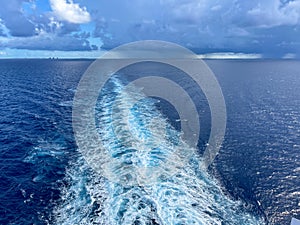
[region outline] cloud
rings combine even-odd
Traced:
[[[0,37],[6,36],[5,32],[4,32],[3,26],[2,27],[0,22]],[[1,21],[0,21],[1,22]]]
[[[12,48],[27,49],[60,49],[69,50],[80,49],[85,52],[93,49],[91,42],[96,43],[103,49],[109,49],[128,42],[150,39],[169,41],[182,45],[200,54],[222,52],[242,52],[246,54],[258,53],[268,57],[281,57],[289,52],[300,56],[300,45],[295,43],[300,43],[300,0],[254,0],[250,1],[236,0],[180,0],[155,0],[151,1],[139,0],[122,1],[118,0],[103,1],[101,5],[96,0],[51,0],[47,1],[37,0],[10,0],[9,5],[6,0],[0,0],[0,16],[1,20],[0,29],[0,37],[1,41],[7,36],[9,40],[4,43]],[[84,2],[86,8],[82,6],[80,2]]]
[[[220,53],[216,53],[202,54],[198,55],[199,58],[204,59],[257,59],[262,58],[262,56],[261,54],[257,54],[251,53],[253,54],[240,53],[226,52],[222,52]]]
[[[87,23],[91,21],[91,18],[89,13],[84,6],[82,8],[71,0],[68,3],[67,0],[50,0],[50,4],[52,9],[54,13],[58,18],[59,19],[63,21],[69,21],[67,22],[78,24]]]
[[[145,5],[141,0],[123,1],[122,6],[119,7],[113,7],[116,2],[115,0],[111,0],[104,6],[99,7],[96,3],[90,5],[98,10],[98,16],[92,15],[96,22],[96,27],[94,35],[101,38],[104,44],[102,47],[106,49],[112,48],[121,44],[133,41],[149,39],[156,39],[174,42],[199,52],[207,52],[226,51],[230,50],[233,51],[238,50],[238,46],[246,44],[248,37],[250,40],[250,32],[234,23],[235,19],[240,17],[241,15],[233,17],[236,11],[236,7],[232,2],[234,1],[225,0],[221,2],[216,0],[201,0],[197,1],[191,0],[184,0],[179,3],[175,0],[153,1],[149,1]],[[111,6],[110,12],[107,5]],[[125,10],[119,10],[121,7]]]
[[[71,36],[60,36],[44,33],[38,34],[40,35],[29,37],[20,37],[3,39],[0,44],[0,48],[24,49],[33,50],[44,50],[73,51],[90,51],[99,49],[97,46],[91,44],[87,39],[79,37]]]
[[[298,56],[296,54],[292,53],[288,53],[286,54],[281,58],[284,59],[294,59]]]
[[[3,30],[5,35],[10,35],[14,37],[28,37],[37,35],[42,30],[49,33],[56,33],[57,35],[61,35],[68,34],[74,32],[80,31],[79,24],[76,24],[65,21],[59,21],[54,17],[53,13],[47,12],[48,11],[40,12],[36,7],[35,3],[31,0],[10,0],[10,4],[6,4],[5,0],[0,0],[1,7],[0,8],[0,30]],[[29,12],[23,9],[29,7],[29,6],[33,9]],[[29,2],[31,5],[28,6]]]
[[[289,1],[285,0],[267,0],[263,1],[259,0],[246,1],[240,0],[197,0],[183,0],[179,3],[177,0],[149,1],[138,0],[124,1],[111,0],[100,5],[93,1],[87,1],[87,7],[93,9],[92,17],[96,25],[93,35],[102,39],[104,49],[109,49],[128,42],[149,39],[169,41],[182,45],[198,53],[233,52],[241,52],[248,53],[257,52],[270,57],[279,57],[288,52],[300,52],[300,48],[298,45],[293,51],[292,46],[281,47],[277,45],[285,39],[292,43],[299,39],[300,31],[299,27],[300,23],[299,19],[300,15],[300,0]]]
[[[70,23],[66,21],[58,21],[53,15],[49,15],[45,14],[47,15],[41,15],[37,17],[32,18],[32,20],[35,24],[36,33],[38,34],[41,32],[53,34],[60,36],[68,35],[72,33],[78,32],[82,31],[80,29],[80,25],[78,24]]]
[[[9,4],[4,0],[0,0],[0,18],[2,19],[3,23],[10,32],[11,35],[14,36],[23,37],[30,36],[34,35],[35,31],[35,27],[33,23],[22,13],[21,9],[24,2],[29,2],[29,0],[9,0]]]
[[[271,27],[283,25],[296,25],[300,23],[300,0],[288,1],[272,0],[268,0],[257,4],[257,6],[249,10],[247,14],[252,22],[253,25],[263,27]]]
[[[57,16],[52,13],[54,12],[44,11],[40,11],[35,3],[30,0],[11,0],[10,5],[3,2],[5,0],[0,0],[0,3],[3,3],[0,9],[0,50],[4,48],[18,49],[39,50],[77,51],[90,51],[98,49],[98,47],[90,43],[89,39],[90,37],[90,32],[80,30],[80,24],[67,21],[58,20]],[[87,15],[89,15],[84,8],[80,8],[78,4],[74,4],[73,2],[67,3],[64,1],[67,5],[66,16],[70,16],[78,22],[83,22]],[[24,7],[29,8],[32,3],[36,6],[29,11],[24,9]],[[42,4],[46,4],[44,0]]]
[[[68,51],[38,50],[27,50],[25,51],[21,49],[6,49],[5,54],[1,55],[1,51],[0,54],[0,58],[47,58],[51,57],[57,58],[55,57],[62,58],[68,58],[68,59],[73,58],[77,58],[84,59],[82,58],[94,59],[98,58],[104,54],[105,52],[99,50],[97,51]]]

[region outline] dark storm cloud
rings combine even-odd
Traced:
[[[240,20],[240,15],[243,13],[238,11],[239,5],[233,4],[232,1],[196,1],[186,0],[178,2],[169,0],[161,1],[152,1],[144,4],[139,0],[123,1],[122,9],[117,7],[107,13],[107,7],[99,6],[98,13],[100,15],[95,16],[96,22],[95,36],[102,39],[104,43],[103,47],[108,49],[127,42],[148,39],[158,39],[175,42],[193,49],[204,49],[207,51],[211,50],[224,49],[237,46],[240,42],[245,42],[249,34],[245,28],[235,24],[235,22]],[[95,3],[94,7],[98,7]]]
[[[284,48],[279,46],[284,39],[290,39],[287,35],[287,33],[299,41],[298,31],[300,22],[300,1],[260,0],[247,1],[217,0],[186,0],[178,1],[174,0],[152,1],[133,0],[129,1],[125,0],[118,6],[116,0],[112,0],[103,4],[89,1],[88,8],[92,8],[97,12],[92,14],[96,24],[94,35],[101,38],[104,43],[103,48],[109,49],[127,42],[148,39],[157,39],[175,42],[182,45],[199,52],[235,51],[264,53],[271,57],[276,56],[276,51],[281,52],[288,51],[300,53],[300,48],[294,44]]]

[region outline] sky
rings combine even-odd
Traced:
[[[249,1],[243,0],[0,0],[0,58],[37,58],[41,57],[78,58],[96,58],[100,56],[106,51],[125,43],[142,40],[160,40],[173,42],[190,49],[203,58],[300,58],[300,0],[253,0]]]

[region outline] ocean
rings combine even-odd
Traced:
[[[137,65],[141,74],[134,74],[136,70],[129,67],[118,72],[108,83],[99,98],[95,109],[96,123],[99,134],[103,140],[106,151],[118,160],[110,162],[114,174],[108,177],[114,178],[124,172],[123,167],[134,163],[148,163],[155,167],[174,149],[184,156],[188,151],[192,158],[183,165],[174,166],[177,161],[164,165],[166,173],[158,182],[145,185],[116,182],[91,168],[77,147],[72,126],[72,105],[77,86],[83,74],[93,61],[84,60],[8,59],[0,61],[0,169],[0,224],[26,225],[33,224],[127,224],[248,224],[289,225],[292,217],[300,219],[300,61],[294,60],[209,60],[205,61],[214,73],[221,87],[226,104],[227,122],[225,137],[219,153],[208,171],[201,169],[201,157],[209,136],[211,121],[209,108],[204,94],[181,76],[180,71],[168,68],[162,68],[153,62]],[[173,74],[187,88],[195,101],[200,117],[201,131],[197,148],[191,148],[179,138],[180,126],[177,113],[168,102],[155,98],[147,98],[130,108],[135,96],[142,96],[140,89],[133,89],[126,93],[121,93],[112,121],[110,116],[111,110],[111,102],[125,85],[139,76],[151,75],[157,67],[167,77]],[[111,124],[119,131],[119,140],[115,140]],[[132,113],[129,122],[124,120],[124,115],[128,110]],[[105,157],[98,153],[90,157]]]

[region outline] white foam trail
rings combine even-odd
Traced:
[[[105,163],[103,171],[92,171],[81,157],[71,162],[66,177],[67,186],[62,189],[62,199],[53,213],[54,223],[63,225],[86,224],[104,224],[108,225],[121,224],[127,225],[132,224],[164,224],[168,225],[177,224],[264,224],[263,220],[244,210],[242,202],[233,200],[223,193],[218,182],[205,171],[200,169],[201,159],[196,152],[181,140],[179,133],[170,126],[168,122],[155,108],[153,100],[146,100],[135,106],[131,105],[135,96],[142,94],[137,90],[132,90],[117,98],[117,102],[113,117],[111,116],[112,104],[112,96],[108,93],[102,97],[97,114],[99,122],[99,133],[103,141],[105,149],[114,160],[100,159]],[[123,85],[115,79],[113,91],[118,92]],[[187,164],[183,164],[181,158],[188,158]],[[101,158],[100,152],[94,157]]]

